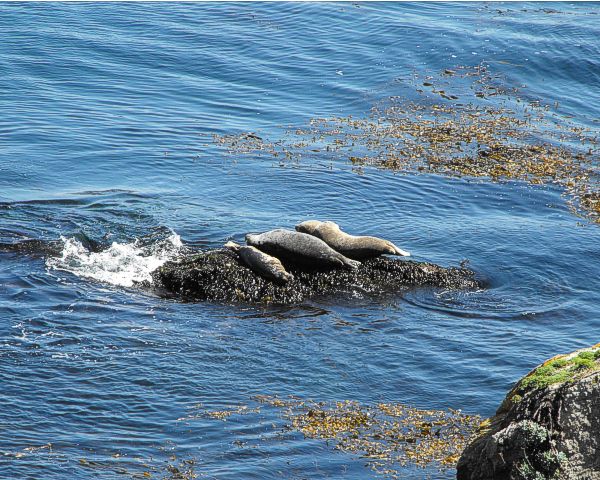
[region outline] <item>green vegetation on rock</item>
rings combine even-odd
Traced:
[[[522,380],[517,389],[520,393],[527,390],[545,388],[552,385],[571,381],[590,371],[600,369],[600,365],[597,360],[600,360],[600,348],[584,351],[574,356],[564,356],[550,360],[537,368]],[[518,395],[513,395],[514,402]]]
[[[599,425],[596,420],[600,414],[598,402],[600,375],[600,342],[594,346],[551,358],[536,368],[518,382],[502,403],[494,416],[481,424],[478,434],[465,448],[457,465],[457,480],[478,480],[484,478],[492,480],[563,480],[569,478],[588,478],[588,472],[597,471],[597,443]]]

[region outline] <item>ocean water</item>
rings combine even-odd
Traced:
[[[274,409],[234,416],[224,421],[193,414],[197,409],[224,410],[251,404],[255,395],[295,396],[316,401],[398,402],[426,409],[455,409],[484,416],[491,416],[512,384],[545,358],[599,342],[600,232],[598,225],[573,213],[560,187],[365,168],[357,172],[347,158],[324,151],[293,163],[258,154],[228,153],[212,136],[250,132],[275,140],[315,118],[368,115],[374,104],[398,94],[412,75],[427,76],[451,67],[485,65],[508,87],[518,87],[521,99],[559,105],[556,115],[598,133],[600,113],[600,7],[593,3],[512,4],[256,3],[117,3],[75,4],[9,3],[0,5],[0,243],[8,245],[28,239],[64,242],[57,259],[42,251],[0,251],[0,479],[162,478],[175,475],[172,464],[193,459],[198,478],[380,478],[359,455],[337,451],[331,443],[281,429],[284,422]],[[414,258],[454,266],[466,258],[488,288],[466,292],[422,289],[387,298],[322,299],[291,307],[179,303],[135,288],[134,281],[147,279],[150,271],[188,247],[212,248],[250,232],[291,226],[308,218],[334,219],[349,231],[384,236],[413,253]],[[400,470],[405,478],[453,478],[454,471],[408,467]],[[109,247],[98,252],[97,241]]]

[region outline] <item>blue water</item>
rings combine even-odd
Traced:
[[[419,259],[454,266],[465,258],[490,287],[478,292],[417,290],[399,298],[316,301],[290,308],[178,303],[126,285],[92,279],[76,270],[50,268],[44,255],[0,252],[0,479],[124,478],[117,469],[139,475],[150,471],[156,479],[171,456],[197,460],[196,470],[208,478],[379,478],[362,459],[295,432],[276,435],[283,422],[275,410],[245,415],[223,422],[203,418],[182,421],[199,403],[208,410],[247,405],[255,394],[294,395],[319,401],[402,402],[421,408],[453,408],[485,416],[491,415],[513,382],[546,357],[599,342],[600,228],[572,214],[559,187],[388,172],[368,168],[358,175],[347,162],[323,152],[309,160],[286,164],[258,155],[228,155],[211,136],[251,131],[276,140],[289,127],[303,127],[313,117],[365,116],[375,103],[393,95],[414,72],[423,75],[458,66],[486,63],[509,86],[521,87],[522,98],[560,104],[558,114],[597,131],[600,114],[600,9],[598,4],[280,4],[32,3],[0,5],[0,242],[85,238],[148,249],[172,235],[195,247],[216,247],[247,232],[289,226],[308,218],[333,219],[351,231],[386,236]],[[406,467],[406,478],[452,478],[454,472],[419,471]]]

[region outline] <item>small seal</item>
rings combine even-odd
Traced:
[[[237,253],[244,263],[259,275],[279,283],[286,283],[293,279],[293,275],[287,272],[279,259],[265,253],[252,246],[243,246],[231,241],[223,245],[227,248]]]
[[[325,242],[314,236],[304,233],[281,229],[277,229],[260,234],[246,234],[246,242],[250,245],[259,249],[268,254],[294,264],[316,268],[334,268],[338,267],[353,268],[358,268],[360,262],[348,258],[328,246]]]
[[[390,241],[370,236],[354,236],[346,233],[341,230],[338,224],[330,221],[323,222],[314,220],[309,220],[296,225],[295,229],[300,232],[312,235],[322,240],[333,249],[350,258],[361,260],[377,257],[383,254],[397,255],[402,256],[410,256],[410,253],[403,250],[397,247]]]

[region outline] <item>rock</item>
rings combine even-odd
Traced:
[[[34,256],[58,256],[62,253],[65,244],[63,240],[22,239],[12,243],[0,242],[0,252],[7,252],[19,254],[24,254]],[[78,234],[73,237],[80,242],[85,248],[91,252],[99,252],[108,247],[105,244],[88,237],[84,234]]]
[[[539,366],[518,382],[505,398],[494,417],[482,424],[482,431],[464,450],[457,466],[457,480],[509,480],[578,479],[585,480],[600,479],[600,343],[592,347],[580,350],[567,355],[558,355]]]
[[[60,254],[64,245],[62,241],[50,241],[30,239],[26,239],[12,243],[4,243],[0,242],[0,252],[6,252],[36,256],[49,255],[55,256]]]
[[[445,268],[429,263],[393,260],[382,257],[363,262],[357,269],[305,270],[293,265],[284,265],[295,278],[284,285],[278,285],[257,275],[240,260],[234,252],[224,249],[210,251],[167,263],[152,273],[154,283],[166,295],[189,301],[206,301],[256,303],[295,304],[314,297],[347,294],[382,295],[403,290],[408,287],[424,285],[448,288],[480,288],[480,283],[475,279],[473,271],[462,268]]]

